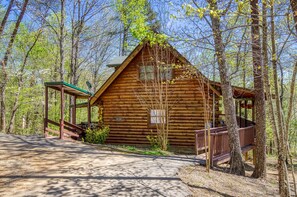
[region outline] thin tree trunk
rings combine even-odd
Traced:
[[[294,23],[296,24],[294,24],[296,31],[297,34],[297,1],[295,0],[290,0],[291,7],[293,12]]]
[[[279,172],[279,188],[280,196],[290,196],[290,184],[289,186],[287,167],[285,160],[286,160],[286,145],[287,140],[285,136],[285,128],[283,120],[283,113],[280,98],[278,82],[277,63],[276,45],[275,40],[275,34],[274,13],[274,6],[272,2],[270,6],[271,8],[271,32],[272,54],[272,60],[273,72],[274,80],[275,92],[275,96],[277,120],[277,125],[279,133],[280,138],[278,139],[280,140],[279,145],[278,164]]]
[[[10,40],[6,49],[6,51],[4,57],[1,62],[2,68],[2,75],[0,80],[2,81],[0,88],[0,99],[1,107],[0,111],[1,121],[1,126],[0,131],[1,129],[4,133],[6,129],[6,118],[5,99],[5,92],[7,81],[8,80],[7,77],[6,68],[9,57],[10,56],[13,44],[19,28],[19,26],[21,22],[26,11],[29,0],[25,0],[23,4],[21,12],[18,18],[15,26],[10,38]]]
[[[267,97],[268,111],[268,115],[273,132],[275,137],[274,136],[275,146],[276,144],[278,149],[279,145],[279,136],[278,131],[276,126],[276,122],[274,114],[274,110],[272,97],[270,84],[269,79],[268,69],[269,65],[268,60],[268,41],[267,34],[268,36],[267,19],[267,0],[263,0],[263,5],[262,12],[263,18],[262,22],[263,32],[263,40],[262,44],[263,52],[263,57],[264,79],[265,89]]]
[[[251,27],[252,47],[254,78],[255,105],[256,115],[256,159],[255,168],[252,176],[256,178],[262,177],[265,178],[266,176],[266,137],[265,102],[264,88],[263,77],[263,69],[261,48],[260,39],[259,16],[258,4],[258,0],[250,0],[251,12],[251,16],[252,22]]]
[[[60,58],[60,80],[63,81],[64,79],[64,41],[65,37],[64,34],[65,18],[64,13],[65,15],[65,1],[67,0],[61,0],[61,13],[60,30],[59,44]]]
[[[226,61],[224,45],[222,41],[222,34],[220,28],[220,17],[211,14],[212,28],[215,45],[215,49],[217,57],[219,67],[223,98],[224,105],[226,117],[226,123],[228,130],[229,141],[231,160],[230,158],[231,163],[230,167],[231,173],[233,173],[241,175],[245,175],[245,170],[241,152],[238,129],[236,117],[234,100],[233,97],[233,91],[231,85],[228,67],[226,64]],[[218,11],[217,2],[218,1],[208,0],[208,2],[210,5],[210,9],[216,12]]]
[[[1,37],[4,29],[9,15],[14,2],[14,0],[10,0],[10,1],[5,14],[4,17],[1,22],[0,29],[0,35]]]

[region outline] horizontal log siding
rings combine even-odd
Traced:
[[[103,94],[100,99],[103,104],[103,116],[104,124],[110,126],[110,133],[106,143],[129,144],[149,144],[146,136],[151,134],[151,130],[155,130],[148,127],[148,112],[146,107],[141,104],[136,96],[136,94],[144,96],[148,94],[144,90],[144,86],[138,79],[138,65],[142,63],[143,59],[149,59],[150,57],[146,53],[146,49],[144,49],[143,54],[141,53],[137,56],[134,59],[108,88]],[[169,134],[169,145],[186,146],[194,146],[195,137],[194,134],[194,130],[198,130],[204,128],[204,113],[202,95],[198,90],[199,85],[197,79],[180,79],[170,86],[169,91],[170,96],[169,101],[171,104],[169,124],[170,131]],[[183,71],[174,69],[174,77],[180,76]],[[209,109],[212,109],[212,96],[209,101],[211,105]],[[216,107],[217,113],[218,115],[218,107]]]

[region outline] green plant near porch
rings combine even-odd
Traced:
[[[110,128],[109,130],[109,126],[103,126],[102,128],[98,129],[93,129],[93,130],[89,128],[86,131],[86,138],[85,136],[84,141],[89,143],[96,144],[103,144],[106,140],[109,134]]]

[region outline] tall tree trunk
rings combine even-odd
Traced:
[[[5,13],[4,17],[1,22],[0,29],[0,35],[1,37],[4,29],[9,15],[14,2],[14,0],[10,0],[9,4]]]
[[[272,61],[273,71],[275,94],[276,109],[277,121],[277,125],[279,133],[279,147],[278,160],[279,182],[279,188],[280,196],[290,196],[290,185],[288,179],[288,175],[286,161],[285,163],[286,157],[286,142],[287,140],[285,136],[285,130],[282,107],[281,104],[279,90],[278,78],[277,65],[277,56],[276,52],[275,33],[274,12],[274,6],[273,1],[270,6],[271,8],[271,34],[272,56]]]
[[[259,15],[258,4],[258,0],[250,0],[251,12],[251,18],[252,20],[251,25],[252,47],[253,62],[254,78],[255,105],[256,115],[256,159],[255,168],[252,176],[256,178],[262,177],[265,178],[266,176],[266,137],[265,102],[264,88],[263,77],[263,69],[261,48],[260,39]]]
[[[63,81],[64,81],[64,41],[65,37],[64,34],[65,18],[64,13],[65,15],[65,1],[67,0],[62,0],[60,1],[61,9],[61,14],[60,29],[59,44],[60,60],[60,80]]]
[[[223,98],[224,105],[226,117],[226,123],[228,130],[229,141],[231,160],[230,158],[231,164],[230,168],[232,173],[241,175],[245,175],[244,163],[243,163],[242,159],[240,143],[237,123],[235,110],[235,106],[233,96],[233,92],[230,80],[228,66],[226,65],[226,61],[224,45],[222,39],[222,34],[220,28],[220,17],[215,15],[211,14],[212,28],[215,45],[215,50],[217,57],[219,67]],[[207,0],[210,5],[210,10],[215,11],[213,12],[218,12],[217,1]]]
[[[297,1],[295,0],[290,0],[291,7],[293,12],[294,24],[294,26],[297,34]]]
[[[21,22],[26,11],[29,0],[25,0],[22,7],[21,12],[18,18],[15,26],[10,38],[10,40],[6,49],[6,51],[4,57],[1,62],[2,68],[1,79],[0,79],[2,82],[0,85],[0,101],[1,105],[0,112],[1,119],[0,124],[1,126],[0,131],[1,129],[4,133],[6,129],[6,119],[5,100],[5,92],[7,81],[8,80],[7,77],[6,68],[9,57],[11,54],[12,47],[19,28],[19,26]]]
[[[263,18],[262,22],[263,34],[262,49],[263,47],[263,61],[264,79],[265,89],[267,97],[268,111],[268,115],[272,129],[275,137],[275,146],[276,144],[278,149],[279,145],[278,147],[279,140],[279,136],[278,131],[276,126],[276,122],[274,114],[275,114],[274,110],[272,97],[268,71],[269,66],[268,59],[268,40],[267,35],[268,37],[267,18],[267,0],[263,0],[262,5],[263,3],[262,12]]]

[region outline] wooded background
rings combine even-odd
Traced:
[[[147,26],[165,36],[170,42],[175,47],[207,76],[212,80],[219,81],[219,72],[215,50],[211,21],[209,15],[209,3],[203,0],[195,1],[181,1],[153,0],[143,1],[71,0],[55,0],[51,1],[33,0],[14,0],[10,1],[1,1],[0,13],[1,23],[0,29],[2,66],[0,74],[1,80],[1,127],[4,132],[23,134],[41,133],[43,121],[44,89],[42,84],[46,81],[56,81],[63,80],[83,88],[88,89],[85,83],[89,80],[92,85],[91,91],[95,92],[113,71],[105,66],[112,58],[121,55],[128,55],[143,37]],[[297,134],[296,136],[297,119],[296,98],[290,94],[290,87],[294,78],[292,74],[297,61],[297,32],[294,25],[292,5],[295,0],[276,0],[267,2],[267,34],[261,28],[261,33],[267,37],[267,64],[270,88],[275,89],[273,78],[272,65],[276,64],[280,103],[285,116],[291,99],[293,99],[293,108],[289,124],[289,140],[292,150],[296,153]],[[230,71],[230,79],[233,85],[249,88],[253,88],[253,76],[250,1],[219,1],[218,8],[221,18],[220,26],[225,50],[226,62]],[[50,114],[53,118],[59,119],[59,100],[52,91]],[[271,124],[267,120],[267,143],[269,152],[275,151],[272,128]],[[78,121],[85,121],[85,113],[83,109],[78,114]],[[271,24],[274,20],[274,38],[271,37]],[[260,16],[259,23],[263,22],[262,8],[260,6]]]

